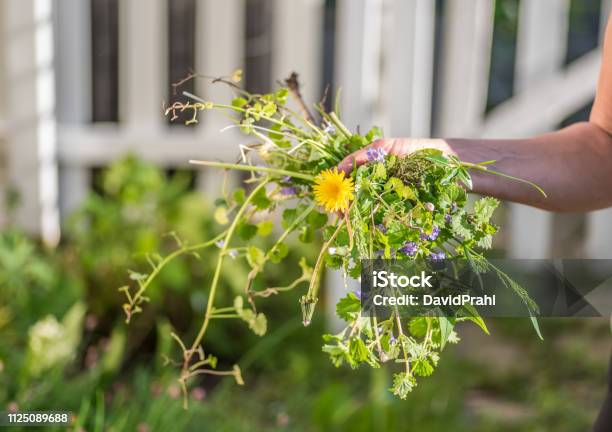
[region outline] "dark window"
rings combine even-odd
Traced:
[[[432,106],[431,118],[432,120],[431,124],[432,132],[435,134],[439,125],[437,116],[440,111],[442,88],[443,43],[444,37],[444,22],[445,0],[436,0],[435,19],[434,44],[433,73]]]
[[[269,0],[246,0],[246,22],[245,35],[246,39],[245,60],[245,84],[248,91],[255,93],[264,93],[270,91],[271,87],[272,19],[272,10],[273,2]]]
[[[323,79],[322,83],[323,85],[322,92],[327,91],[325,102],[325,109],[330,112],[333,108],[334,98],[335,97],[334,80],[335,67],[334,63],[335,51],[336,29],[336,0],[325,0],[324,18],[323,27],[323,69],[322,73]]]
[[[568,39],[566,58],[566,64],[570,63],[598,46],[600,30],[601,8],[601,0],[571,0],[570,13]]]
[[[560,128],[563,128],[575,123],[581,122],[588,121],[592,107],[594,101],[592,101],[587,104],[579,109],[575,112],[570,115],[563,120],[560,125]]]
[[[180,82],[186,79],[190,73],[195,71],[195,50],[196,0],[168,0],[168,33],[169,41],[168,48],[168,70],[169,84],[168,89],[170,101],[181,100],[186,99],[181,95],[184,90],[193,93],[195,88],[195,82],[193,79],[183,82],[180,86],[176,86],[176,95],[172,85]],[[174,120],[169,124],[182,125],[192,116],[188,112],[181,113],[177,113],[179,118]]]
[[[494,26],[491,56],[490,72],[487,103],[487,112],[513,96],[514,90],[514,74],[516,58],[517,32],[518,28],[519,8],[520,4],[519,0],[495,0]]]
[[[118,88],[119,84],[118,69],[118,0],[91,0],[92,44],[92,122],[118,122]]]

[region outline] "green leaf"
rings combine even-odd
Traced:
[[[535,330],[540,340],[544,340],[544,339],[541,332],[537,318],[534,316],[531,310],[529,310],[530,318],[530,319]]]
[[[245,241],[249,241],[256,235],[258,231],[258,226],[251,224],[246,221],[242,220],[238,224],[236,228],[236,232],[239,238]]]
[[[407,199],[414,201],[417,201],[417,197],[411,188],[403,183],[399,178],[394,177],[390,178],[385,186],[385,189],[391,189],[395,191],[398,196],[402,198]]]
[[[313,230],[321,229],[327,223],[328,219],[328,215],[324,213],[321,213],[317,211],[312,211],[306,218],[307,223],[311,226]]]
[[[267,331],[267,320],[266,316],[262,313],[258,313],[254,318],[249,321],[249,327],[256,335],[260,336],[264,336]]]
[[[276,264],[282,261],[282,259],[286,257],[289,251],[289,250],[286,244],[281,242],[281,243],[277,244],[271,251],[270,256],[270,261],[275,264]]]
[[[265,255],[263,251],[255,246],[249,246],[247,249],[247,255],[246,253],[247,260],[249,264],[252,268],[260,268],[265,262]]]
[[[214,218],[217,223],[221,225],[225,225],[229,223],[229,219],[227,213],[227,208],[225,207],[217,207],[215,210],[214,214]]]
[[[237,188],[233,193],[233,200],[234,200],[236,204],[241,205],[243,204],[246,198],[246,193],[244,189],[242,188]]]
[[[272,203],[272,202],[267,196],[266,192],[264,188],[258,190],[256,194],[252,197],[252,202],[255,207],[259,210],[263,210],[269,208]]]
[[[342,298],[336,305],[336,312],[339,317],[346,321],[353,321],[359,316],[361,309],[361,303],[359,298],[352,292],[347,294],[347,296]]]
[[[471,321],[477,325],[488,335],[490,334],[488,329],[484,321],[477,311],[475,307],[470,304],[466,304],[462,307],[468,314],[464,319]]]
[[[257,225],[257,235],[263,237],[270,235],[273,230],[275,224],[271,221],[263,221],[258,224]]]
[[[398,373],[393,375],[393,385],[390,389],[391,392],[399,397],[403,400],[407,398],[408,395],[413,389],[416,385],[416,381],[414,377],[406,372]]]
[[[314,239],[314,232],[312,228],[308,226],[303,226],[300,231],[299,238],[300,241],[304,243],[311,243]]]
[[[415,337],[419,338],[424,337],[427,331],[427,320],[424,316],[410,319],[409,327],[410,333]]]
[[[295,209],[285,209],[282,214],[282,220],[281,224],[284,229],[288,229],[295,220],[297,216],[297,209],[293,208]]]
[[[349,352],[354,362],[359,363],[367,362],[369,358],[369,352],[365,345],[362,339],[358,337],[351,339],[349,346]]]
[[[439,324],[440,330],[440,349],[443,349],[451,334],[453,330],[454,324],[455,319],[450,319],[446,317],[438,317]]]
[[[432,365],[426,360],[422,359],[416,359],[418,360],[414,361],[412,366],[414,374],[420,376],[425,377],[429,376],[433,373],[434,369]]]
[[[499,201],[497,199],[489,197],[485,197],[480,199],[474,203],[474,215],[479,223],[485,223],[489,222],[489,221],[498,205],[499,205]]]
[[[231,103],[232,105],[233,106],[237,108],[241,108],[245,106],[247,104],[247,100],[241,97],[237,97],[233,99]]]
[[[373,176],[376,179],[385,179],[387,176],[387,171],[384,164],[382,163],[377,163],[375,166]]]

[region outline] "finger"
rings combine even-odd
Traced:
[[[382,148],[388,151],[390,146],[392,147],[393,141],[389,142],[389,140],[379,139],[372,142],[363,148],[349,155],[338,165],[338,169],[348,175],[352,171],[355,166],[357,167],[363,165],[369,161],[367,154],[368,149],[375,148]]]
[[[354,153],[353,153],[342,160],[338,166],[338,170],[345,172],[345,174],[349,174],[353,169],[354,166],[359,166],[367,162],[367,156],[366,152],[368,147],[366,147]]]

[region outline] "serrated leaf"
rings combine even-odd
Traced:
[[[425,377],[429,376],[433,373],[434,369],[432,365],[426,360],[422,359],[418,359],[413,362],[412,366],[414,374],[420,376]]]
[[[489,221],[498,205],[499,205],[499,201],[497,199],[489,197],[485,197],[480,199],[474,203],[474,215],[478,223],[485,223]]]
[[[341,298],[336,305],[336,312],[338,316],[342,319],[346,321],[352,321],[356,319],[359,315],[361,310],[361,302],[359,298],[353,293],[348,293],[346,297]]]

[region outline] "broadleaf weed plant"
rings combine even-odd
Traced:
[[[237,71],[230,77],[210,78],[215,83],[229,86],[235,93],[234,99],[225,104],[205,100],[184,91],[188,101],[174,101],[164,113],[174,121],[182,111],[192,114],[187,124],[197,123],[202,112],[214,110],[227,114],[229,128],[238,128],[255,142],[239,147],[239,162],[189,161],[193,164],[224,170],[248,171],[251,176],[244,182],[251,187],[222,192],[224,196],[216,201],[215,220],[224,228],[215,238],[194,245],[176,236],[177,250],[164,257],[158,255],[147,258],[152,270],[148,274],[130,273],[131,284],[120,288],[127,300],[123,306],[128,323],[145,306],[147,289],[166,264],[182,254],[197,254],[206,247],[217,251],[217,261],[208,290],[208,299],[199,331],[191,343],[185,343],[175,334],[171,334],[182,350],[181,361],[167,360],[180,370],[179,380],[187,403],[188,383],[193,377],[206,374],[232,376],[240,386],[244,382],[238,364],[229,370],[217,370],[217,358],[205,350],[205,337],[212,320],[233,318],[241,320],[257,335],[263,336],[267,329],[266,316],[257,309],[257,300],[291,290],[303,290],[300,300],[303,324],[310,324],[318,300],[321,276],[325,268],[341,269],[346,276],[357,279],[361,273],[360,260],[365,258],[438,260],[454,257],[464,258],[476,268],[496,271],[500,280],[523,300],[538,334],[537,307],[525,290],[485,260],[483,251],[490,248],[498,227],[489,222],[499,202],[486,196],[468,207],[467,194],[472,185],[470,172],[477,171],[527,182],[489,169],[492,162],[468,163],[433,149],[426,149],[401,158],[387,154],[381,149],[368,150],[369,163],[355,169],[347,176],[335,168],[349,154],[382,137],[382,131],[376,126],[364,134],[352,132],[340,120],[337,107],[328,113],[321,102],[315,106],[317,116],[313,115],[301,96],[296,74],[292,74],[275,92],[254,95],[239,87],[243,72]],[[396,313],[384,320],[361,316],[360,292],[349,292],[336,305],[337,315],[347,324],[340,333],[323,335],[323,348],[335,366],[348,365],[354,369],[365,363],[375,368],[388,361],[402,363],[402,369],[393,376],[391,392],[403,399],[416,387],[417,378],[432,375],[445,344],[459,341],[453,329],[458,321],[471,321],[488,333],[485,322],[474,309],[466,309],[455,317],[403,317]],[[323,237],[323,245],[314,263],[300,262],[301,276],[288,286],[256,290],[253,282],[269,263],[281,263],[288,253],[287,238],[295,234],[302,243],[311,243],[317,234]],[[228,257],[246,260],[251,268],[246,281],[244,293],[228,305],[216,305],[216,296],[224,263]],[[252,244],[254,237],[271,235],[279,211],[283,231],[267,251]],[[292,110],[287,103],[289,97],[294,97],[300,112]]]

